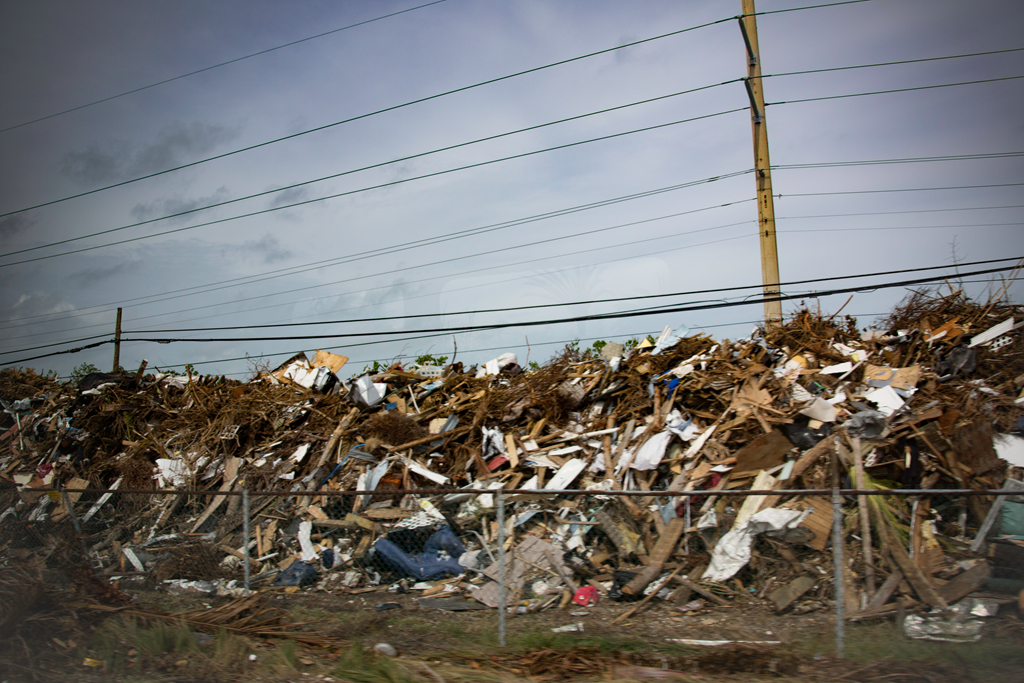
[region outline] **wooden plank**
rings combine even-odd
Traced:
[[[888,600],[903,579],[903,573],[895,568],[889,576],[870,599],[867,605],[863,611],[867,611],[878,608],[886,604]]]
[[[812,513],[802,521],[800,526],[812,532],[814,536],[808,544],[816,550],[823,551],[831,538],[832,528],[832,506],[830,501],[820,497],[808,497],[782,505],[786,508],[800,510],[811,509]]]
[[[362,513],[364,517],[371,519],[383,520],[400,519],[414,516],[418,511],[402,508],[382,508],[380,509],[370,509],[366,510]]]
[[[755,439],[735,453],[737,471],[764,470],[770,469],[783,463],[785,454],[792,450],[794,446],[780,430],[774,430]]]
[[[676,517],[670,520],[666,526],[665,531],[659,538],[650,555],[648,566],[644,567],[627,585],[622,588],[622,592],[628,595],[634,595],[640,592],[659,575],[665,562],[674,551],[685,528],[685,522],[683,518]]]
[[[225,467],[223,475],[223,481],[219,490],[223,492],[230,491],[236,480],[239,467],[242,459],[234,457],[228,457],[225,461]],[[196,533],[197,531],[225,500],[227,496],[222,494],[218,494],[205,510],[191,529],[191,533]]]
[[[772,601],[775,605],[776,611],[780,612],[784,610],[805,593],[814,585],[815,581],[812,577],[805,575],[796,578],[785,586],[778,589],[769,594],[768,599]]]
[[[990,570],[988,563],[983,560],[951,580],[937,590],[938,595],[950,604],[955,603],[981,587],[989,576]]]
[[[935,590],[899,541],[895,539],[877,509],[872,506],[873,517],[885,550],[899,567],[915,592],[924,603],[932,606],[946,608],[948,604]]]

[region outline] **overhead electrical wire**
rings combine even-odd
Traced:
[[[739,82],[743,79],[734,79],[724,82],[686,90],[581,114],[527,127],[501,133],[405,156],[272,189],[177,212],[117,227],[0,254],[0,258],[56,246],[108,234],[165,220],[186,216],[216,208],[261,197],[284,192],[305,186],[357,173],[465,147],[547,127],[619,110],[730,84]],[[155,233],[154,237],[165,233]]]
[[[338,126],[477,88],[597,56],[732,21],[736,17],[728,17],[634,41],[519,71],[415,99],[312,128],[240,148],[98,188],[1,214],[2,217],[52,205],[115,188],[242,153]]]
[[[928,191],[935,191],[1008,187],[1017,187],[1024,186],[1024,183],[997,183],[995,184],[986,184],[954,186],[915,188],[893,188],[887,189],[834,191],[778,194],[772,195],[775,198],[846,195],[857,194],[890,193]]]
[[[954,228],[996,227],[1005,226],[1019,226],[1024,225],[1024,222],[1005,222],[1001,223],[962,224],[944,225],[914,226],[900,226],[888,227],[884,226],[870,227],[832,228],[802,229],[788,229],[776,230],[780,233],[825,233],[845,231],[874,231],[897,230],[934,230]]]
[[[1024,186],[1024,183],[1000,183],[992,184],[907,188],[894,188],[867,190],[857,190],[778,194],[772,195],[777,199],[793,197],[818,196],[827,196],[856,194],[917,192],[991,188]],[[514,220],[530,221],[556,215],[562,215],[562,211],[569,213],[602,206],[606,203],[616,203],[642,197],[692,186],[693,183],[711,182],[723,176],[714,176],[708,179],[675,185],[616,198],[547,213]],[[254,282],[259,281],[247,276],[200,286],[186,288],[172,291],[167,293],[177,293],[197,289],[204,287],[235,282],[242,284],[250,284],[241,280]],[[148,299],[162,295],[146,295],[148,296],[91,306],[79,310],[83,311],[104,306],[115,306],[137,300]],[[20,318],[12,318],[7,322],[15,322],[49,316],[54,314],[39,314],[31,316],[24,316]],[[53,318],[45,322],[50,322],[93,314],[94,313],[76,313],[75,315],[58,318]],[[312,267],[328,263],[337,259],[330,259],[305,265]],[[268,271],[272,274],[305,267],[304,266]],[[383,251],[382,249],[358,253],[356,257]],[[450,234],[457,235],[477,230],[475,228]],[[414,245],[419,244],[423,241],[413,241],[398,246]],[[487,226],[483,228],[501,227],[506,223],[500,223]],[[873,212],[864,214],[837,214],[840,215],[875,215]],[[22,325],[10,326],[17,327]]]
[[[829,290],[804,292],[799,294],[772,296],[728,302],[677,305],[677,306],[578,316],[540,321],[520,321],[471,326],[461,326],[416,330],[415,333],[445,334],[577,322],[618,319],[658,314],[709,310],[776,301],[812,298],[862,291],[870,291],[947,280],[951,277],[959,278],[1015,270],[1020,266],[1014,265],[968,272],[876,284],[866,284],[853,287]],[[163,344],[178,342],[205,343],[217,342],[330,340],[357,337],[388,336],[405,333],[407,331],[360,331],[351,333],[334,335],[300,335],[269,337],[244,337],[193,339],[165,338],[138,338],[122,337],[120,343],[139,342],[149,342]],[[4,365],[18,364],[41,358],[76,352],[114,342],[114,340],[105,340],[73,349],[2,363]],[[956,264],[942,266],[896,271],[901,273],[927,270],[937,268],[959,268],[968,264]],[[351,346],[362,346],[380,342],[366,342],[346,345]],[[992,261],[1020,261],[1020,256],[1012,259],[1000,259]]]
[[[0,264],[0,268],[44,260],[172,234],[292,208],[371,190],[378,189],[492,164],[590,143],[657,129],[747,110],[743,107],[715,113],[642,128],[489,160],[339,193],[278,206],[234,216],[163,231],[94,246]],[[835,167],[972,160],[1024,156],[1024,152],[1009,152],[910,158],[832,162],[812,164],[778,165],[772,168],[781,169]],[[113,232],[227,204],[238,200],[230,200],[225,202],[107,230],[83,236],[0,255],[2,257],[66,243],[87,237]]]
[[[713,209],[728,207],[729,206],[750,201],[755,201],[752,199],[746,199],[733,202],[729,202],[693,210],[680,212],[616,225],[599,228],[563,236],[556,238],[551,238],[545,241],[552,241],[560,239],[566,239],[613,230],[653,221],[669,219]],[[478,256],[487,255],[501,251],[529,246],[533,246],[539,243],[525,243],[527,244],[511,245],[495,250],[486,251],[440,261],[405,267],[400,269],[375,273],[354,279],[363,279],[374,276],[391,274],[408,270],[413,270],[417,268],[448,263],[457,260],[463,260]],[[200,292],[192,292],[184,294],[174,294],[158,298],[153,298],[154,295],[147,297],[151,300],[120,307],[125,308],[129,308],[177,299],[198,294],[205,294],[239,285],[223,285],[225,286],[210,287]],[[239,283],[247,285],[270,280],[308,270],[316,270],[327,266],[319,264],[302,270],[281,275],[271,275],[250,280],[244,283]],[[352,281],[352,279],[338,280],[302,288],[277,292],[273,295],[280,294],[287,294],[308,289],[337,284],[341,284]],[[332,259],[334,262],[328,265],[339,265],[380,255],[375,253],[368,256],[341,257],[338,259]],[[16,325],[10,325],[5,328],[0,329],[7,329],[48,322],[53,322],[79,316],[79,313],[71,316],[67,316],[60,318],[55,318],[37,323],[23,323]],[[734,176],[747,174],[753,172],[749,168],[748,170],[731,174],[716,176],[712,179],[716,180]],[[519,263],[528,263],[534,261],[546,260],[552,257],[544,257],[546,258],[535,259],[524,261]],[[93,315],[98,313],[107,312],[114,309],[108,309],[108,311],[96,311],[89,313],[83,313],[80,315]],[[701,184],[705,182],[711,182],[712,180],[705,179],[700,181],[693,181],[693,185]],[[169,312],[164,315],[181,312],[187,312],[195,308]],[[671,236],[677,236],[690,233],[678,233]],[[694,232],[701,232],[708,229],[701,229]],[[632,240],[628,243],[637,243],[637,240]],[[264,295],[256,298],[263,298],[268,295]],[[24,320],[29,318],[27,317],[17,320]],[[395,251],[404,250],[395,248]],[[234,302],[241,301],[235,298]],[[739,223],[750,222],[751,221],[743,221]],[[34,318],[40,316],[30,316]],[[389,251],[384,254],[393,252]]]
[[[665,313],[675,313],[731,307],[739,305],[820,297],[854,292],[869,291],[947,280],[951,275],[943,275],[888,283],[865,285],[847,288],[789,295],[767,296],[756,300],[680,306],[655,310],[636,310],[623,313],[608,313],[538,321],[520,321],[496,323],[484,325],[431,328],[415,331],[446,334],[453,333],[488,330],[602,320],[606,320]],[[360,331],[351,333],[334,335],[307,335],[276,337],[248,337],[168,339],[148,338],[122,338],[122,342],[135,342],[170,343],[178,342],[197,343],[252,341],[300,341],[316,339],[325,339],[329,340],[356,337],[388,336],[405,332],[403,331]],[[1015,270],[1018,265],[955,274],[954,278]]]
[[[756,225],[756,220],[748,219],[740,222],[688,231],[639,240],[633,239],[626,243],[630,245],[675,238],[684,235],[693,234],[745,224]],[[407,270],[413,270],[423,265],[402,268],[384,273],[378,273],[304,287],[286,292],[275,292],[273,295],[302,291],[374,277],[383,274],[390,274]],[[261,295],[230,301],[204,305],[191,308],[143,317],[135,320],[159,317],[176,313],[207,309],[247,301],[264,299],[271,295]],[[455,274],[449,273],[419,280],[409,283],[420,282],[445,277],[449,277],[493,270],[493,265]],[[703,243],[691,244],[671,250],[661,250],[660,254],[669,251],[690,248],[726,241],[745,238],[747,234]],[[505,267],[520,265],[559,258],[564,255],[558,255],[529,259],[518,262],[501,264]],[[575,250],[574,255],[584,254],[595,251],[619,248],[625,244],[614,244],[585,250]],[[428,265],[442,264],[452,261],[475,257],[481,254],[454,258]],[[499,249],[492,252],[482,252],[485,254],[498,252],[508,249],[531,245],[520,245],[516,247],[511,247]],[[599,230],[606,230],[629,225],[607,227]],[[553,241],[566,238],[552,238],[546,241]],[[296,302],[288,302],[289,306]],[[58,332],[51,332],[46,334],[54,334]]]
[[[907,158],[899,158],[875,160],[864,160],[837,162],[826,162],[772,165],[771,170],[819,169],[824,168],[868,166],[913,163],[923,163],[991,159],[1012,158],[1024,156],[1024,152],[1000,152],[998,153],[986,153]]]
[[[787,100],[765,103],[765,106],[769,106],[830,100],[867,96],[934,89],[967,85],[990,83],[1024,78],[1024,75],[1017,75],[987,79],[983,79],[951,83],[911,87],[856,93]]]
[[[747,111],[746,106],[705,115],[659,124],[541,149],[498,158],[396,180],[307,200],[251,212],[235,216],[145,235],[53,254],[0,264],[0,268],[39,261],[153,238],[237,220],[360,193],[372,190],[386,188],[466,170],[578,146],[622,137],[743,111]]]
[[[1024,48],[1009,48],[998,50],[923,58],[874,63],[802,70],[769,74],[762,74],[759,79],[830,72],[898,65],[946,60],[1024,51]]]
[[[978,208],[1016,208],[1021,205],[1012,205],[1014,206],[998,207],[969,207],[949,209],[922,210],[906,212],[907,213],[921,212],[938,211],[961,210],[968,210]],[[988,186],[981,186],[957,186],[950,188],[946,187],[942,188],[912,188],[904,190],[896,190],[899,191],[920,191],[940,189],[959,189],[979,187],[989,187]],[[863,214],[832,214],[820,216],[806,216],[809,217],[825,217],[851,215],[875,215],[879,213],[905,213],[903,212],[866,212]],[[261,307],[240,312],[251,312],[255,310],[260,310],[295,304],[297,302],[287,302],[285,303]],[[147,316],[140,319],[159,317],[197,309],[193,308],[194,309],[186,309],[183,311],[174,311],[162,314]],[[50,331],[29,335],[25,335],[16,338],[50,335],[60,332],[56,331]],[[426,278],[413,281],[413,283],[427,281],[437,279],[436,277],[432,278]],[[104,326],[101,324],[97,324],[78,329],[87,329],[90,327],[99,327]],[[469,272],[454,274],[457,275],[471,274],[479,271],[467,271]],[[197,318],[193,318],[193,320],[205,319],[212,316],[202,316]],[[302,301],[314,301],[324,297],[314,297],[314,298]],[[699,211],[718,207],[706,207],[695,211]],[[364,308],[367,306],[363,305],[349,310],[355,310],[359,308]],[[798,216],[796,217],[780,217],[780,220],[784,218],[803,218]],[[737,202],[731,202],[720,206],[727,206]],[[212,304],[211,306],[199,307],[200,308],[207,308],[217,306]],[[97,313],[83,313],[83,315],[94,315]],[[660,189],[651,192],[658,192],[666,188],[659,188]],[[600,249],[588,250],[589,251],[597,251],[605,248],[598,248]],[[891,190],[878,190],[878,192],[885,192]],[[616,259],[611,262],[625,260],[623,259]],[[514,278],[511,280],[523,279],[522,276],[518,278]],[[46,322],[55,322],[58,320],[54,319]],[[702,246],[709,243],[701,243],[703,244],[693,246]],[[792,232],[788,230],[784,230],[781,232]],[[722,240],[717,240],[711,243],[719,242]],[[611,201],[615,201],[621,198],[616,198],[616,200],[608,200]],[[865,192],[876,192],[874,191],[862,191]],[[821,193],[824,194],[833,194],[831,193]],[[634,257],[625,257],[629,259]],[[376,289],[381,289],[381,287],[377,287]],[[510,264],[513,265],[520,265],[518,264]],[[630,197],[628,194],[626,197]],[[579,207],[573,207],[574,209]],[[78,317],[77,315],[73,317]],[[746,201],[750,200],[742,200]],[[34,323],[26,323],[30,324]],[[68,343],[72,342],[64,342]]]
[[[265,49],[195,70],[176,76],[125,91],[118,94],[102,98],[80,105],[0,129],[2,133],[84,109],[172,82],[275,51],[343,31],[441,3],[447,0],[434,0],[427,3],[334,29]]]
[[[845,217],[849,217],[879,215],[888,215],[918,213],[927,213],[961,211],[974,210],[989,210],[1019,208],[1024,208],[1024,204],[1020,205],[982,206],[955,208],[927,209],[906,210],[898,211],[865,212],[830,214],[803,215],[789,216],[777,216],[775,220],[784,220],[818,218]]]
[[[241,285],[271,279],[264,276],[280,274],[288,275],[300,273],[330,265],[381,255],[386,255],[400,251],[444,242],[458,238],[478,235],[551,218],[563,216],[687,188],[725,178],[722,176],[713,176],[709,178],[677,184],[583,204],[434,236],[332,258],[264,272],[249,276],[245,276],[148,295],[99,304],[79,309],[79,313],[104,306],[119,306],[126,303],[168,295],[214,287],[218,285],[234,283]],[[698,209],[694,212],[727,206],[754,199],[745,199]],[[46,317],[54,314],[38,314],[19,318],[9,318],[10,322]]]
[[[762,289],[766,287],[789,287],[806,284],[872,277],[879,277],[904,273],[946,269],[954,267],[950,265],[933,266],[818,278],[772,283],[765,283],[669,293],[606,298],[559,303],[543,304],[441,313],[432,313],[353,319],[332,320],[292,323],[276,323],[255,325],[168,329],[156,330],[131,330],[132,334],[171,332],[207,331],[298,327],[314,325],[359,323],[422,318],[430,318],[525,310],[531,310],[572,306],[622,302],[737,291],[748,289]],[[1015,258],[1002,258],[968,262],[957,264],[964,267],[1020,260]]]

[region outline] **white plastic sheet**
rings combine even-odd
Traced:
[[[802,511],[776,508],[768,508],[755,514],[740,527],[725,534],[715,546],[709,566],[701,579],[715,581],[724,581],[730,578],[749,562],[754,538],[764,532],[796,527],[805,515]]]

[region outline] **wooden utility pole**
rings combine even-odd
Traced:
[[[119,361],[122,315],[122,308],[118,307],[117,312],[115,331],[113,366],[112,372],[117,373],[120,366]]]
[[[756,23],[754,0],[741,0],[743,16],[738,19],[748,56],[748,77],[744,80],[750,102],[759,221],[763,290],[765,298],[779,297],[779,272],[767,129]],[[782,323],[781,300],[765,302],[765,323],[769,327]]]

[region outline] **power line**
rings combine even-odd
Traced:
[[[1024,185],[1024,183],[1012,183],[1010,184],[998,184],[959,186],[930,187],[908,188],[867,190],[832,192],[806,193],[798,193],[791,195],[784,196],[817,196],[826,195],[849,194],[879,193],[898,192],[930,191],[943,190],[970,189],[1015,186]],[[612,202],[625,201],[640,196],[659,193],[679,188],[687,184],[682,185],[672,186],[664,188],[660,188],[642,193],[638,193],[635,195],[628,195],[621,197],[603,201]],[[198,307],[143,317],[140,320],[148,318],[160,317],[168,315],[213,307],[220,304],[215,304]],[[809,217],[822,217],[843,216],[848,215],[852,216],[861,215],[872,215],[888,213],[904,213],[902,212],[867,212],[863,214],[833,214],[817,216],[806,216]],[[1003,207],[966,207],[962,209],[937,209],[929,211],[963,210],[987,208],[1016,208],[1020,205],[1012,205]],[[267,309],[289,305],[302,302],[285,302],[285,303],[266,306],[242,312],[251,312],[255,310]],[[574,211],[592,207],[600,203],[595,203],[591,205],[582,205],[563,210],[566,211]],[[519,265],[558,257],[549,257],[542,259],[537,259],[514,263],[508,265]],[[471,274],[485,269],[477,269],[453,274],[456,276]],[[43,322],[55,322],[59,320],[79,317],[79,314],[75,314],[64,318],[56,318]],[[44,317],[48,314],[31,316],[12,320],[27,320],[33,318]],[[423,282],[436,279],[440,276],[411,281],[412,283]],[[550,214],[539,214],[522,220],[538,219]],[[702,246],[722,241],[721,239],[707,243],[703,243],[689,246]],[[26,336],[40,336],[48,334],[52,334],[55,332],[45,332],[31,335],[23,335]],[[592,251],[599,251],[610,247],[600,247],[602,248],[592,249],[579,253],[586,253]],[[314,298],[303,300],[301,301],[315,301],[324,297],[314,297]],[[19,327],[28,324],[37,324],[35,323],[24,323],[21,325],[15,325],[11,327]],[[207,318],[212,316],[203,316],[193,319],[197,320]],[[81,315],[95,315],[97,312],[91,313],[81,313]],[[625,259],[614,259],[611,261],[601,263],[609,263]],[[800,215],[786,218],[805,218]],[[727,206],[738,202],[731,202],[720,206]],[[518,280],[522,277],[504,281],[503,282]],[[325,286],[339,283],[334,282],[330,283],[325,283]],[[364,305],[349,310],[368,307]],[[103,325],[93,325],[87,327],[99,327]],[[703,210],[716,207],[705,207]],[[781,193],[775,197],[782,197]],[[108,305],[115,305],[115,301]],[[919,210],[925,212],[930,210]],[[634,257],[624,257],[628,259]],[[741,200],[745,202],[750,200]],[[179,292],[184,290],[175,290]],[[380,287],[375,289],[382,289]]]
[[[317,198],[269,208],[180,228],[163,231],[151,234],[63,252],[0,264],[0,268],[39,261],[153,238],[251,217],[315,203],[372,190],[395,186],[420,180],[540,154],[650,131],[738,112],[746,111],[746,106],[714,113],[626,131],[503,157],[410,177]]]
[[[1024,186],[1024,183],[1001,183],[999,184],[985,184],[962,186],[928,187],[922,188],[902,188],[867,190],[856,190],[802,193],[777,194],[773,196],[776,198],[791,197],[824,196],[859,194],[886,193],[956,190],[961,189],[973,189],[1007,187],[1015,187]]]
[[[305,186],[385,166],[428,156],[547,127],[623,109],[739,82],[741,78],[720,83],[704,86],[594,111],[578,115],[443,147],[312,179],[269,190],[186,210],[126,225],[0,254],[0,258],[47,248],[112,233],[161,221],[185,216],[236,203],[283,192]],[[155,233],[154,237],[166,233]]]
[[[105,306],[115,306],[156,297],[203,289],[231,283],[249,284],[271,278],[263,277],[277,274],[288,275],[301,273],[311,270],[379,255],[387,255],[400,251],[439,243],[466,236],[473,236],[539,221],[612,205],[691,187],[732,176],[728,174],[658,188],[569,207],[439,235],[357,253],[264,272],[254,275],[235,278],[138,297],[86,307],[78,310],[75,315],[52,319],[47,322],[85,315],[84,311]],[[8,319],[11,322],[46,317],[54,314],[39,314]],[[748,199],[697,209],[692,212],[703,211],[752,200]],[[146,303],[164,300],[158,299]]]
[[[822,168],[849,167],[913,163],[922,163],[973,160],[1011,158],[1024,156],[1024,152],[1001,152],[999,153],[986,153],[908,158],[900,158],[873,160],[865,160],[838,162],[827,162],[771,165],[772,170],[815,169]]]
[[[784,301],[863,291],[902,287],[949,279],[948,275],[895,282],[789,295],[782,295],[742,301],[684,306],[654,310],[641,310],[622,313],[609,313],[539,321],[517,321],[475,326],[461,326],[420,330],[418,332],[449,334],[455,332],[477,331],[600,320],[606,320],[665,313],[677,313],[730,307],[777,300]],[[299,341],[315,339],[338,339],[355,337],[387,336],[402,333],[394,331],[371,332],[364,331],[338,335],[308,335],[277,337],[247,337],[191,339],[122,338],[122,342],[136,342],[169,343],[180,342],[199,343],[253,341]],[[962,277],[1006,271],[1017,269],[1016,265],[958,274]]]
[[[871,1],[872,0],[845,0],[845,1],[792,8],[757,12],[753,13],[754,16],[758,16],[785,13],[811,9],[834,7]],[[748,15],[739,15],[737,19]]]
[[[661,294],[611,298],[570,302],[454,312],[311,322],[179,329],[126,331],[125,334],[141,334],[157,332],[177,332],[300,327],[313,325],[358,323],[465,315],[538,309],[631,301],[729,292],[747,289],[761,289],[767,285],[761,283],[745,286],[737,286]],[[806,284],[885,276],[889,275],[982,265],[1020,260],[1016,257],[966,262],[953,265],[941,265],[810,279],[776,283],[768,286],[786,287]],[[95,336],[4,352],[0,355],[7,355],[96,339],[107,335]],[[246,341],[274,341],[325,338],[318,336],[306,337],[286,337],[239,339]],[[134,340],[125,338],[121,341],[157,341],[162,344],[174,341],[202,341],[198,340]],[[874,285],[865,285],[861,288],[874,289]],[[938,279],[944,279],[952,276],[946,275]],[[1008,269],[1001,268],[989,273]],[[208,341],[230,341],[222,339]],[[391,332],[386,334],[397,334],[401,332]],[[640,311],[654,309],[636,309]],[[482,329],[491,329],[487,325]]]
[[[199,69],[122,92],[118,94],[99,99],[54,113],[0,129],[0,134],[9,131],[90,107],[162,85],[268,53],[360,26],[364,25],[440,3],[447,0],[435,0],[425,4],[391,13],[289,42],[232,59]]]
[[[528,246],[541,243],[541,242],[522,245],[513,246],[461,257],[456,257],[442,261],[401,268],[390,271],[319,284],[276,293],[273,295],[286,294],[355,281],[383,275],[406,271],[426,266],[442,264],[446,263]],[[747,224],[753,225],[757,222],[751,219],[740,222],[638,240],[632,239],[625,244],[640,244],[646,242],[677,238],[681,236]],[[236,303],[264,299],[270,295],[261,295],[224,302],[203,305],[177,311],[173,311],[148,317],[159,317],[170,314],[206,309]],[[565,255],[560,255],[529,259],[513,263],[503,264],[503,267],[515,266],[563,257]],[[617,249],[624,244],[617,244],[591,249],[574,251],[574,255],[610,249]],[[690,248],[745,237],[744,235],[723,240],[687,245],[678,249]],[[456,274],[461,275],[493,270],[493,265]],[[596,232],[629,226],[646,221],[640,221],[629,224],[618,225],[587,232]],[[574,237],[586,233],[579,233],[575,235],[549,239],[544,241],[552,241]],[[451,272],[431,278],[424,278],[422,281],[444,277],[452,277]]]
[[[563,236],[563,239],[610,230],[616,229],[651,221],[677,217],[714,209],[727,207],[732,205],[749,201],[754,201],[750,199],[734,201],[693,210],[676,213],[624,224],[616,225],[573,234],[574,235]],[[286,294],[319,287],[345,283],[358,279],[365,279],[369,277],[374,277],[378,275],[386,275],[427,266],[436,265],[449,262],[453,260],[462,260],[478,256],[494,253],[494,250],[486,252],[480,252],[439,262],[433,262],[425,264],[421,264],[391,271],[387,271],[351,279],[334,281],[297,289],[283,291],[275,294]],[[381,250],[375,250],[356,255],[331,259],[329,265],[339,265],[376,256],[389,254],[409,248],[404,245],[399,245],[399,247],[387,251]],[[159,298],[151,298],[156,295],[145,297],[151,300],[142,303],[126,305],[121,307],[130,308],[145,305],[191,296],[202,293],[207,293],[228,288],[235,285],[227,285],[218,287],[210,287],[201,292],[192,292],[188,294],[176,294]],[[278,275],[271,275],[254,279],[255,276],[250,276],[247,282],[239,283],[248,285],[310,270],[315,270],[324,267],[329,262],[325,261],[312,264],[307,267],[303,267],[302,271],[295,271]],[[732,173],[713,177],[676,186],[676,189],[684,186],[694,186],[727,178],[746,174],[752,172],[749,170]],[[514,222],[510,221],[508,225],[504,224],[497,224],[498,227],[490,226],[482,232],[489,232],[493,229],[499,229],[503,227],[512,227],[532,221],[541,217],[547,217],[546,213],[539,216],[535,216],[528,219],[518,219]],[[93,315],[97,313],[107,312],[113,309],[108,309],[108,311],[95,311],[91,313],[78,313],[60,318],[52,318],[43,322],[55,322],[59,320],[71,319],[80,315]],[[190,308],[164,313],[159,315],[167,315],[195,310],[197,308]],[[506,249],[520,248],[526,246],[531,246],[533,243],[522,245],[515,245],[503,248]],[[540,258],[519,262],[519,264],[537,261],[546,260],[546,258]],[[12,325],[7,328],[20,327],[38,323],[23,323],[18,325]],[[12,320],[26,320],[30,318],[43,317],[40,315],[36,315]],[[648,240],[632,240],[628,243],[637,243]],[[253,298],[264,298],[262,296]],[[699,230],[695,232],[700,232],[704,230]],[[245,299],[241,301],[246,301],[250,299]]]
[[[635,41],[600,50],[482,81],[369,112],[234,150],[98,188],[1,214],[0,217],[44,207],[104,191],[231,156],[363,119],[462,92],[544,70],[666,38],[731,21],[735,17],[729,17]]]
[[[1024,48],[1009,48],[999,50],[924,58],[845,66],[816,69],[811,69],[771,74],[762,74],[759,78],[767,78],[809,74],[830,72],[887,66],[955,59],[1022,51]]]
[[[1022,222],[1006,222],[1004,223],[964,224],[946,225],[912,226],[880,227],[838,228],[800,229],[791,229],[779,230],[780,233],[809,233],[851,231],[908,230],[934,230],[950,228],[963,228],[986,227],[1009,226],[1019,226],[1024,225]]]
[[[767,102],[765,106],[821,101],[856,97],[933,89],[966,85],[987,83],[1018,79],[1024,78],[1024,75],[1013,76],[967,81],[953,83],[911,87],[867,92],[837,95],[798,99],[774,102]]]
[[[253,329],[300,327],[314,325],[341,324],[442,317],[551,308],[559,307],[621,302],[736,291],[747,289],[762,289],[766,287],[787,287],[799,285],[859,278],[876,277],[912,272],[921,272],[955,267],[950,265],[941,265],[916,268],[809,279],[775,283],[761,283],[744,286],[738,286],[658,294],[586,300],[561,303],[543,304],[441,313],[416,314],[410,315],[294,323],[282,323],[255,325],[168,329],[160,330],[130,330],[130,334]],[[1004,258],[969,262],[957,264],[957,267],[964,266],[984,265],[1019,260],[1014,258]]]
[[[829,214],[808,215],[794,216],[779,216],[776,220],[788,220],[814,218],[837,217],[846,217],[880,215],[888,215],[918,213],[951,212],[955,211],[1007,209],[1012,208],[1024,208],[1024,205],[1004,205],[1002,206],[981,206],[957,208],[927,209],[906,210],[900,211],[867,212]]]

